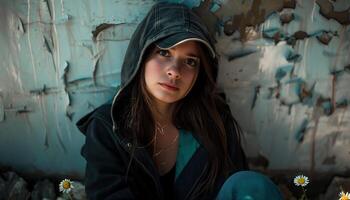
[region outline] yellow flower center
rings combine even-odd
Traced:
[[[300,180],[299,178],[297,182],[301,185],[305,183],[305,180],[302,178],[300,178]]]
[[[341,200],[349,200],[349,199],[346,195],[342,195],[341,198]]]
[[[69,189],[71,185],[70,182],[66,181],[64,182],[63,183],[63,188],[65,189]]]

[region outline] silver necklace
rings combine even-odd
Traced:
[[[158,156],[163,152],[171,148],[173,145],[177,140],[179,136],[180,135],[176,135],[176,136],[173,140],[167,147],[163,148],[162,148],[157,152],[153,154],[153,157],[157,157]],[[154,152],[156,150],[154,145]]]
[[[168,125],[166,122],[166,124],[162,126],[160,122],[156,122],[156,134],[159,133],[163,136],[165,135],[164,131],[164,127],[165,129]]]

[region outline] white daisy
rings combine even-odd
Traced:
[[[350,200],[350,193],[346,192],[345,194],[342,190],[339,194],[339,198],[340,196],[339,200]]]
[[[59,185],[59,188],[60,192],[67,193],[68,193],[74,188],[73,183],[74,182],[69,180],[69,179],[65,179],[61,181]]]
[[[309,181],[308,177],[307,177],[303,175],[299,175],[294,178],[294,183],[296,186],[300,186],[305,187],[309,182]]]

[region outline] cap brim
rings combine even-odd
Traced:
[[[169,36],[165,38],[159,40],[154,43],[160,48],[165,49],[169,49],[174,47],[182,43],[189,41],[197,41],[203,43],[209,50],[209,51],[214,59],[216,56],[216,54],[214,50],[207,41],[200,36],[196,34],[188,32],[183,32],[185,33],[177,33]]]

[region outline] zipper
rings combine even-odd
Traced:
[[[159,188],[155,179],[150,172],[144,165],[144,164],[135,157],[133,159],[139,164],[146,173],[152,180],[154,185],[155,185],[156,191],[157,189],[158,194],[161,194],[162,192]],[[123,144],[121,144],[125,151],[128,152],[130,157],[131,157],[130,152],[125,148]],[[158,196],[160,195],[156,195],[160,198],[158,199],[162,199],[161,196],[163,195]],[[128,144],[130,144],[129,142]]]
[[[183,199],[186,200],[190,197],[190,195],[193,191],[194,189],[198,184],[201,178],[206,170],[208,166],[208,164],[206,164],[206,165],[202,171],[201,175],[197,178],[196,182],[195,182],[190,190],[187,194],[185,198]]]
[[[152,175],[145,167],[140,161],[135,158],[134,158],[137,163],[141,166],[142,166],[142,167],[146,173],[150,176],[155,186],[158,191],[158,194],[163,192],[161,191],[159,191],[159,187],[157,185],[156,181]],[[157,195],[158,197],[160,196],[158,195]]]
[[[163,193],[162,192],[157,185],[157,183],[154,177],[149,171],[142,163],[143,162],[139,161],[136,157],[132,158],[139,164],[146,173],[152,180],[158,193],[159,194]],[[131,143],[129,143],[128,141],[127,146],[126,148],[125,145],[123,145],[121,141],[115,136],[114,131],[113,132],[112,137],[117,143],[121,145],[125,152],[126,151],[128,153],[130,158],[131,158],[130,152],[129,151],[130,146],[131,148]],[[158,199],[163,199],[158,195],[156,195],[160,198]]]

